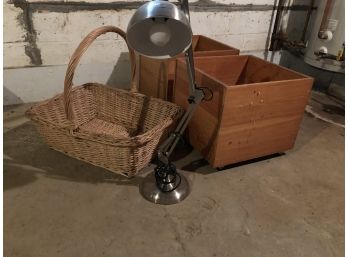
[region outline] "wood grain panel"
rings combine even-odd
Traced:
[[[278,81],[287,80],[300,79],[304,77],[304,76],[296,72],[287,69],[278,65],[273,64],[265,61],[257,57],[249,56],[245,71],[238,84],[248,84],[264,82]]]
[[[194,46],[194,51],[198,52],[201,51],[223,50],[232,50],[230,49],[232,48],[231,47],[223,43],[207,37],[202,35],[198,35],[200,36],[194,36],[193,39],[193,43],[196,39],[197,40],[196,44],[192,45]],[[239,55],[239,50],[235,49],[232,49],[233,50],[238,52]]]
[[[159,60],[148,58],[143,56],[139,56],[140,69],[139,76],[139,92],[146,95],[158,98],[165,99],[167,94],[168,69],[168,60]]]
[[[291,81],[282,81],[275,83],[252,84],[248,85],[229,87],[226,93],[226,97],[224,101],[224,110],[222,118],[221,126],[226,127],[232,126],[238,124],[261,120],[265,120],[278,117],[288,116],[301,114],[302,115],[306,106],[313,81],[309,78],[305,78]]]
[[[213,166],[218,167],[224,166],[233,163],[263,156],[275,153],[283,152],[292,148],[295,141],[299,126],[302,119],[302,115],[288,117],[278,118],[243,124],[226,128],[220,129],[217,139],[217,149],[215,159]]]
[[[195,58],[195,68],[205,75],[209,76],[215,80],[226,86],[231,85],[235,85],[239,78],[246,65],[248,60],[248,56],[239,56],[236,58],[229,58],[229,56],[216,56],[214,62],[212,62],[211,57],[205,57]]]

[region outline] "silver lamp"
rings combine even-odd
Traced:
[[[158,163],[154,173],[150,173],[142,182],[140,186],[140,193],[149,201],[160,204],[172,204],[177,203],[185,199],[190,192],[189,183],[185,177],[177,172],[175,165],[171,163],[169,158],[188,124],[195,110],[200,102],[204,99],[205,95],[203,90],[196,86],[193,57],[192,40],[192,33],[189,14],[188,0],[181,0],[179,7],[174,4],[164,0],[154,0],[139,7],[129,22],[127,30],[127,39],[128,43],[138,54],[157,59],[164,59],[174,57],[185,52],[189,82],[189,95],[188,102],[190,104],[175,130],[159,148],[157,153]]]

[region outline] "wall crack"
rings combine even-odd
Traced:
[[[33,25],[32,14],[33,9],[32,11],[30,4],[29,4],[24,0],[17,1],[12,1],[15,7],[22,9],[22,14],[20,14],[17,18],[19,22],[24,28],[26,32],[25,39],[24,41],[28,43],[25,47],[25,53],[30,59],[30,63],[33,65],[38,66],[42,65],[41,51],[40,50],[37,45],[36,40],[37,34],[35,30]]]

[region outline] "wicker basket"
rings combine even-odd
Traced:
[[[81,57],[91,43],[99,36],[108,32],[116,33],[126,40],[124,31],[112,26],[105,26],[92,31],[80,44],[73,54],[68,66],[65,79],[64,93],[37,104],[27,111],[27,115],[35,122],[39,131],[49,146],[72,157],[79,159],[129,177],[136,175],[140,170],[148,165],[154,155],[156,148],[163,137],[168,134],[173,125],[184,111],[176,105],[165,101],[136,93],[134,52],[129,48],[132,70],[132,81],[131,92],[119,89],[110,88],[96,83],[90,83],[72,88],[72,82],[75,70]]]

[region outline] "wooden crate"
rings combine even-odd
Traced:
[[[139,82],[139,91],[147,96],[151,96],[167,100],[172,100],[173,91],[172,91],[175,75],[176,58],[173,58],[165,60],[160,60],[148,58],[140,55],[139,60],[140,65]],[[194,35],[192,45],[193,43],[194,56],[209,56],[232,55],[239,55],[239,50],[210,38],[200,35]]]
[[[222,167],[234,163],[285,151],[293,147],[312,86],[313,79],[309,77],[263,60],[253,56],[220,56],[216,57],[199,57],[195,58],[197,85],[204,87],[208,87],[214,92],[213,99],[208,102],[201,102],[188,127],[188,134],[189,140],[193,147],[201,152],[213,167]],[[174,89],[174,102],[187,108],[188,85],[185,60],[181,57],[177,62],[176,78]]]

